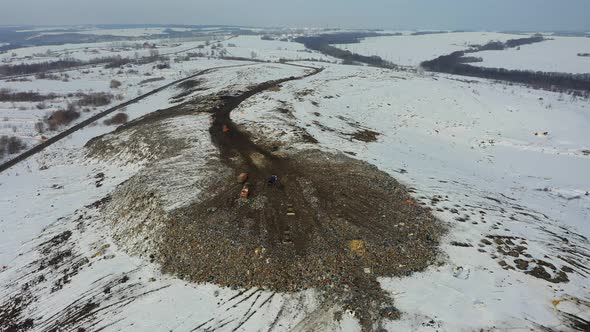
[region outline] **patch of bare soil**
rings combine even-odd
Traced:
[[[355,132],[351,134],[349,134],[351,138],[355,140],[369,143],[370,142],[375,142],[380,134],[380,133],[370,130],[366,129],[362,129]]]
[[[485,248],[486,246],[495,247],[496,254],[492,254],[492,258],[498,259],[498,264],[506,270],[517,270],[534,277],[545,280],[552,283],[562,283],[569,282],[568,273],[572,273],[573,269],[565,265],[558,267],[553,264],[542,259],[535,259],[528,251],[528,244],[525,238],[513,236],[489,235],[480,241],[480,247]]]

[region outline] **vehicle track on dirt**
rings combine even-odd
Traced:
[[[102,62],[100,63],[77,66],[68,68],[51,70],[40,72],[35,73],[14,75],[0,76],[0,80],[6,81],[11,80],[25,78],[33,76],[40,74],[53,74],[64,73],[72,71],[76,71],[90,69],[103,67],[110,62]],[[168,56],[182,54],[194,50],[200,49],[200,45],[198,46],[176,51],[159,54],[159,58]],[[235,38],[235,36],[232,36],[223,40],[215,40],[211,42],[214,43],[225,42]]]

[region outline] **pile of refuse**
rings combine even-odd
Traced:
[[[372,165],[345,156],[316,151],[305,151],[273,162],[275,174],[264,174],[236,169],[236,176],[227,178],[224,186],[217,185],[208,189],[204,199],[190,206],[174,211],[162,229],[163,238],[156,257],[165,271],[194,282],[206,282],[236,288],[250,288],[254,287],[283,292],[292,292],[313,288],[337,295],[341,299],[349,299],[351,307],[371,306],[385,299],[375,279],[379,276],[404,276],[424,269],[436,260],[439,239],[444,230],[427,208],[415,203],[404,186]]]

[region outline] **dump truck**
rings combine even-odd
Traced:
[[[240,194],[240,198],[248,198],[250,193],[250,185],[247,183],[245,183],[242,188]]]

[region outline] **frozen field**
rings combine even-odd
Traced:
[[[590,73],[590,57],[586,57],[578,56],[579,53],[590,53],[590,38],[584,37],[547,37],[553,39],[538,43],[520,46],[520,49],[512,48],[501,51],[481,51],[472,55],[483,58],[483,62],[472,64],[478,66],[500,68],[549,72],[584,73]]]
[[[113,95],[110,103],[99,106],[80,107],[81,116],[69,125],[77,123],[109,107],[130,99],[219,62],[211,57],[217,57],[223,49],[228,50],[227,56],[250,58],[254,55],[255,60],[277,61],[282,58],[289,59],[311,58],[321,60],[330,58],[318,53],[306,52],[302,44],[261,40],[259,36],[233,38],[225,37],[215,40],[154,40],[150,42],[156,45],[155,49],[136,48],[139,42],[119,43],[74,44],[16,49],[0,56],[4,65],[27,63],[49,62],[67,58],[84,61],[104,57],[116,57],[137,59],[149,57],[154,51],[167,59],[141,65],[134,64],[119,68],[106,68],[102,65],[79,69],[74,69],[49,75],[45,78],[38,78],[34,75],[11,81],[0,81],[0,88],[11,93],[28,92],[38,93],[42,95],[54,94],[58,97],[34,102],[20,101],[0,101],[0,135],[16,136],[23,140],[29,147],[38,144],[43,137],[52,137],[56,132],[40,132],[35,128],[35,124],[43,121],[54,111],[65,108],[70,104],[76,104],[80,98],[75,94],[91,94],[102,93]],[[153,66],[166,62],[171,68],[157,69]],[[110,86],[112,79],[121,82],[121,86],[116,88]],[[187,62],[184,57],[188,54],[193,54],[192,60]],[[200,54],[195,59],[194,54]]]
[[[295,60],[306,59],[336,61],[336,59],[324,55],[318,52],[308,50],[301,44],[293,42],[287,42],[275,40],[262,40],[260,36],[238,36],[227,41],[225,45],[229,55],[232,56],[249,58],[254,54],[259,59],[264,60],[277,61],[281,59]]]
[[[351,52],[367,56],[375,55],[399,65],[406,66],[417,66],[422,62],[428,60],[457,51],[468,49],[470,45],[478,44],[480,45],[488,43],[490,41],[504,41],[516,38],[521,38],[523,36],[490,32],[458,32],[456,33],[442,33],[422,35],[409,35],[395,36],[375,37],[367,38],[356,44],[351,44],[333,45],[342,49],[351,51]]]

